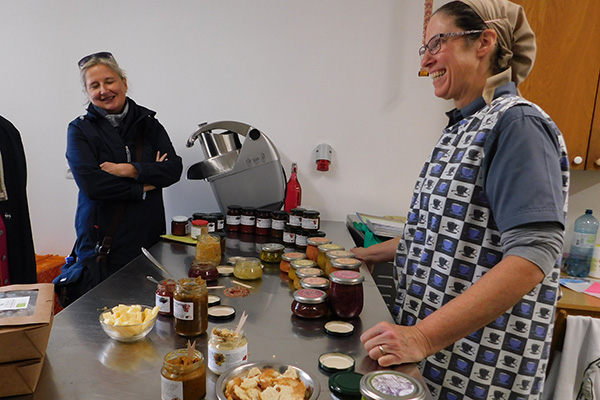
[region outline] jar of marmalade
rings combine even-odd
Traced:
[[[307,268],[311,267],[311,268],[316,266],[316,263],[314,261],[305,259],[299,259],[290,262],[290,268],[288,272],[288,274],[289,278],[293,280],[297,280],[296,271],[297,270],[301,268]]]
[[[159,307],[159,315],[173,316],[173,296],[176,289],[177,284],[175,280],[171,279],[166,279],[161,281],[157,284],[157,288],[155,294],[155,305]]]
[[[271,229],[270,233],[272,237],[280,239],[284,237],[283,236],[285,226],[288,221],[288,212],[281,210],[271,212]]]
[[[359,315],[363,308],[364,299],[363,286],[364,277],[359,272],[350,270],[341,270],[332,272],[330,276],[330,281],[329,302],[333,313],[340,318],[353,318]]]
[[[293,295],[294,299],[291,306],[292,313],[297,316],[303,318],[311,319],[323,317],[327,315],[328,307],[326,302],[327,298],[327,294],[321,290],[315,289],[302,289],[295,291]]]
[[[262,277],[263,273],[262,265],[259,259],[251,257],[241,257],[236,261],[233,273],[236,278],[246,280],[252,280],[257,279]]]
[[[252,207],[243,207],[241,211],[241,223],[240,228],[241,232],[251,234],[255,233],[256,215],[256,208]]]
[[[201,234],[197,239],[195,254],[195,260],[201,263],[213,263],[215,266],[220,264],[221,258],[221,239],[219,236],[212,234]]]
[[[318,246],[324,244],[330,244],[332,241],[324,237],[309,237],[307,240],[307,245],[306,254],[307,258],[316,262],[318,258]]]
[[[287,273],[290,269],[290,264],[292,261],[304,259],[305,258],[305,254],[304,253],[294,252],[287,252],[282,255],[280,265],[280,270]]]
[[[203,234],[209,233],[208,232],[208,221],[201,219],[193,219],[191,222],[191,227],[190,236],[194,239],[196,239]]]
[[[267,209],[260,209],[256,211],[255,233],[262,236],[266,236],[270,235],[271,229],[271,211]]]
[[[201,352],[194,350],[192,358],[188,358],[188,349],[179,349],[169,353],[164,357],[163,364],[161,371],[161,399],[197,400],[204,399],[206,395],[206,368],[204,358]]]
[[[203,279],[199,278],[183,278],[179,280],[174,296],[174,303],[173,314],[175,318],[175,332],[182,336],[196,336],[206,332],[208,325],[208,293],[206,283]]]
[[[301,225],[304,230],[317,232],[320,226],[320,213],[315,210],[306,210],[303,212]]]
[[[228,208],[226,219],[227,230],[230,232],[235,232],[239,231],[241,222],[241,211],[242,207],[238,205],[229,205]]]
[[[342,246],[337,244],[330,243],[328,244],[318,245],[318,250],[317,263],[321,269],[325,270],[326,262],[327,258],[326,257],[326,253],[331,250],[345,250]]]
[[[289,224],[294,227],[301,227],[302,225],[302,217],[305,210],[306,209],[302,208],[298,207],[299,208],[294,208],[290,210],[289,219]]]

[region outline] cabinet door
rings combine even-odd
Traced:
[[[554,0],[512,0],[523,6],[530,24],[536,35],[537,43],[537,56],[531,75],[518,87],[523,96],[542,107],[554,120],[565,137],[572,169],[600,169],[593,166],[597,158],[588,157],[588,152],[600,71],[600,0],[578,0],[574,1]],[[574,160],[578,157],[582,160],[578,165]]]

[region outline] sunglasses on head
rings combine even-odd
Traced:
[[[84,65],[93,58],[108,59],[114,59],[113,55],[109,52],[98,52],[86,56],[80,59],[78,63],[78,65],[79,69],[83,68]]]

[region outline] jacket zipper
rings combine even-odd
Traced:
[[[125,146],[127,161],[127,163],[131,163],[131,154],[129,149],[128,146]]]

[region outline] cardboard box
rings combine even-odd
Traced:
[[[0,287],[0,397],[34,393],[41,371],[53,321],[54,299],[54,285],[49,283],[27,285],[13,285]]]

